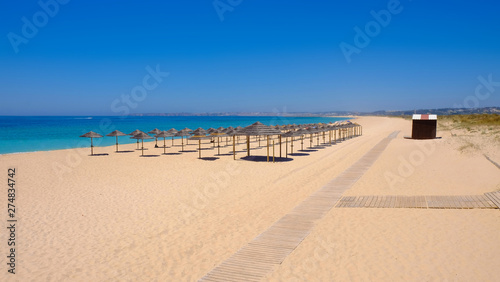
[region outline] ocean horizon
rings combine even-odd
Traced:
[[[90,141],[86,138],[78,137],[86,132],[93,131],[105,137],[94,139],[94,146],[110,146],[115,144],[116,138],[104,136],[115,130],[119,130],[127,134],[137,129],[148,132],[154,129],[167,130],[174,128],[178,130],[186,128],[194,129],[201,127],[205,129],[231,126],[235,127],[240,126],[244,127],[258,121],[266,125],[272,125],[316,123],[325,123],[353,119],[348,117],[331,117],[247,116],[0,116],[0,129],[4,133],[0,137],[0,154],[6,154],[45,151],[89,147]],[[130,136],[123,136],[118,138],[120,144],[136,143],[136,139],[130,139]]]

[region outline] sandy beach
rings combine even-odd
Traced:
[[[403,139],[411,134],[411,122],[402,118],[360,117],[355,121],[363,126],[363,135],[328,147],[293,157],[294,161],[273,163],[233,160],[232,155],[224,155],[213,161],[198,160],[198,141],[189,141],[184,154],[162,155],[164,148],[154,148],[154,143],[148,141],[146,154],[159,157],[140,157],[135,144],[120,145],[120,149],[133,151],[126,153],[114,153],[115,147],[96,147],[95,152],[110,155],[89,157],[90,148],[16,154],[0,155],[1,181],[6,188],[8,168],[16,168],[16,210],[18,219],[16,276],[9,275],[6,269],[8,232],[1,232],[0,242],[3,268],[0,280],[17,281],[196,281],[262,232],[313,193],[352,165],[379,142],[394,131],[401,131],[373,165],[345,195],[476,195],[500,190],[500,170],[483,155],[500,164],[500,143],[488,142],[481,145],[480,149],[471,151],[463,148],[463,139],[455,138],[457,131],[437,129],[441,139],[421,141]],[[486,281],[496,281],[500,263],[500,213],[498,209],[333,209],[319,221],[309,235],[265,280],[272,281]],[[205,158],[217,153],[205,140],[202,153]],[[167,148],[167,154],[181,151],[180,140],[176,140],[176,146]],[[266,155],[266,147],[252,150],[252,155]],[[236,157],[245,156],[243,138]],[[7,193],[0,193],[0,203],[7,203]],[[7,219],[7,208],[1,208],[1,218]],[[221,153],[227,154],[233,147],[221,147]],[[296,141],[294,149],[300,149],[300,141]]]

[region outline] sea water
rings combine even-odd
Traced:
[[[240,126],[244,127],[258,121],[266,125],[300,124],[315,123],[326,123],[349,119],[348,118],[322,117],[247,116],[84,116],[0,116],[0,154],[68,149],[90,146],[90,139],[78,137],[90,131],[102,134],[104,138],[94,138],[94,146],[110,146],[116,143],[115,137],[104,136],[114,130],[119,130],[126,134],[138,129],[147,133],[155,128],[162,130],[168,130],[172,128],[179,130],[186,128],[194,129],[201,127],[205,129],[231,126],[235,127]],[[135,143],[136,139],[130,139],[130,136],[117,137],[120,144]]]

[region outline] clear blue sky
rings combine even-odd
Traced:
[[[279,112],[354,110],[362,111],[453,107],[457,105],[500,106],[500,3],[496,1],[444,1],[402,0],[389,21],[372,30],[369,44],[351,55],[349,63],[339,45],[343,42],[355,47],[356,26],[363,30],[374,18],[370,11],[387,10],[389,1],[306,1],[220,0],[219,5],[236,5],[220,17],[212,1],[64,1],[55,8],[54,1],[40,0],[49,4],[49,16],[36,0],[22,1],[3,1],[0,8],[0,96],[0,115],[118,115],[128,111],[133,113],[254,111]],[[139,96],[148,66],[170,73],[154,89],[146,90],[146,96]],[[488,90],[483,86],[478,97],[474,91],[479,84],[478,75],[487,79],[490,74],[495,84]],[[125,104],[120,98],[134,91],[139,100],[132,100],[134,107]],[[36,22],[39,26],[35,33],[27,26]],[[150,87],[156,81],[148,79]],[[22,22],[24,16],[30,24]]]

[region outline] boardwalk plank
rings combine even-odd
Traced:
[[[293,249],[307,236],[314,225],[314,221],[320,219],[333,207],[361,207],[364,203],[364,198],[358,198],[354,196],[341,198],[342,193],[349,188],[365,173],[387,146],[392,139],[396,137],[398,132],[394,132],[381,141],[349,168],[309,197],[265,231],[240,250],[206,274],[200,281],[258,281],[265,277],[276,265],[280,264]]]

